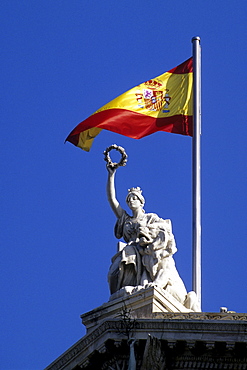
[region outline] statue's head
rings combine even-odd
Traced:
[[[131,202],[136,199],[138,199],[140,203],[140,205],[143,209],[145,202],[145,200],[142,194],[142,189],[141,191],[140,187],[135,187],[137,188],[131,187],[133,188],[128,189],[128,194],[126,198],[126,202],[131,209]]]

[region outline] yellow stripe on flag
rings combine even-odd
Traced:
[[[161,75],[154,79],[141,84],[124,93],[102,107],[93,114],[95,114],[108,109],[125,109],[152,117],[168,117],[176,115],[193,115],[193,104],[192,91],[193,77],[192,73],[180,74],[167,73]],[[155,86],[155,81],[158,84]],[[164,105],[167,106],[163,109]],[[160,83],[160,86],[156,86]],[[153,105],[153,110],[151,110]]]

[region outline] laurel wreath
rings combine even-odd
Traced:
[[[104,159],[107,163],[107,166],[111,167],[112,169],[116,169],[120,166],[125,166],[127,162],[127,155],[124,148],[115,144],[114,144],[105,149],[104,153]],[[121,155],[121,158],[119,162],[117,163],[112,161],[110,157],[110,151],[113,150],[113,149],[118,151]]]

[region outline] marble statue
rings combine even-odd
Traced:
[[[116,198],[115,183],[115,176],[118,164],[112,163],[109,159],[109,151],[104,153],[108,156],[107,161],[108,178],[107,185],[107,194],[109,203],[117,219],[115,227],[115,235],[118,239],[123,238],[126,244],[120,242],[121,248],[112,259],[112,264],[109,271],[108,278],[111,295],[123,289],[130,294],[140,289],[156,286],[165,290],[186,307],[194,311],[199,311],[195,292],[187,293],[185,286],[176,268],[173,256],[177,250],[174,236],[172,230],[172,225],[171,220],[160,218],[156,213],[146,213],[144,209],[145,200],[142,191],[139,187],[129,189],[126,199],[126,201],[131,213],[126,212],[121,206]],[[126,163],[126,157],[122,156],[122,166]],[[113,145],[110,149],[118,149],[117,145]]]

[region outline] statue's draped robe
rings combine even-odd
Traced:
[[[112,258],[112,264],[108,276],[111,293],[112,294],[124,287],[131,286],[142,286],[149,283],[153,283],[166,290],[182,303],[183,303],[187,293],[183,283],[176,269],[172,255],[177,251],[173,234],[170,220],[163,220],[153,213],[143,214],[143,217],[136,221],[124,211],[121,218],[118,219],[115,227],[115,235],[118,239],[123,238],[127,245]]]

